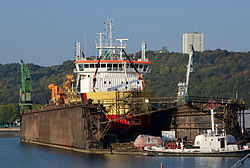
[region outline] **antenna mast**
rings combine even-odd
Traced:
[[[113,44],[113,31],[112,33],[113,27],[112,29],[113,24],[111,19],[109,19],[106,24],[107,26],[107,31],[108,41],[109,45],[108,43],[110,50],[110,58],[112,61],[113,57],[113,48],[112,50]]]
[[[99,57],[103,56],[102,55],[103,45],[103,37],[104,33],[102,32],[97,34],[99,34],[99,48],[98,46],[99,50]]]

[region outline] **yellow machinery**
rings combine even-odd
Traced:
[[[63,86],[62,88],[54,84],[50,84],[48,87],[51,91],[51,103],[56,104],[54,105],[59,105],[64,104],[68,105],[72,103],[79,102],[80,100],[79,96],[74,92],[73,87],[74,79],[73,75],[67,75],[63,84]]]
[[[54,85],[56,84],[51,84],[47,87],[51,90],[51,103],[52,103],[57,105],[64,104],[65,100],[65,95],[61,87]]]

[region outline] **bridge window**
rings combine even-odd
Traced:
[[[140,63],[139,68],[141,68],[142,70],[143,66],[142,63],[141,65]]]
[[[106,64],[101,64],[101,68],[106,68]]]
[[[135,64],[135,68],[138,68],[138,64]]]
[[[107,64],[107,70],[110,71],[111,71],[112,68],[112,64]]]
[[[84,64],[79,64],[79,71],[83,71],[84,70],[83,65]]]
[[[120,69],[117,70],[122,71],[123,69],[123,64],[118,64],[118,68]]]
[[[113,70],[116,71],[118,70],[118,64],[113,64]]]
[[[90,68],[94,68],[94,64],[90,64]]]
[[[84,64],[84,68],[89,68],[89,64]]]
[[[147,71],[148,67],[148,65],[144,65],[144,67],[143,71]]]

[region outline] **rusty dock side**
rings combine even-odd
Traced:
[[[102,136],[102,128],[99,124],[98,117],[101,114],[98,111],[98,106],[96,105],[77,104],[63,107],[48,108],[40,109],[41,110],[25,111],[22,115],[22,123],[20,137],[21,141],[26,142],[36,143],[66,147],[80,149],[101,148],[102,144],[100,140]]]
[[[176,111],[171,115],[168,116],[172,118],[169,130],[175,131],[177,137],[187,137],[188,140],[194,140],[195,136],[196,136],[202,133],[206,130],[211,129],[211,117],[210,115],[211,97],[190,97],[190,99],[184,104],[180,106],[177,106]],[[216,110],[215,115],[215,123],[216,127],[220,130],[224,129],[227,133],[235,136],[239,141],[242,137],[241,130],[238,121],[238,117],[242,117],[238,115],[244,114],[245,105],[243,101],[235,99],[227,98],[213,98],[213,105]]]

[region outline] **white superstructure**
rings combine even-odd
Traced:
[[[192,45],[193,45],[195,51],[202,52],[204,51],[204,34],[202,33],[192,32],[194,33],[187,33],[183,34],[183,53],[188,54],[191,52],[189,46]]]
[[[147,44],[143,43],[142,53],[142,57],[136,60],[129,60],[126,56],[124,52],[126,45],[124,41],[130,40],[127,38],[120,38],[115,40],[119,43],[113,43],[112,25],[112,21],[110,19],[106,24],[106,33],[99,33],[98,38],[98,42],[96,43],[96,47],[99,51],[99,55],[93,59],[89,59],[81,57],[79,58],[79,51],[80,45],[78,41],[76,44],[76,57],[75,66],[76,64],[75,72],[77,75],[77,86],[79,93],[103,92],[110,91],[142,91],[144,87],[144,80],[139,76],[149,72],[149,65],[151,64],[145,56],[146,45]]]

